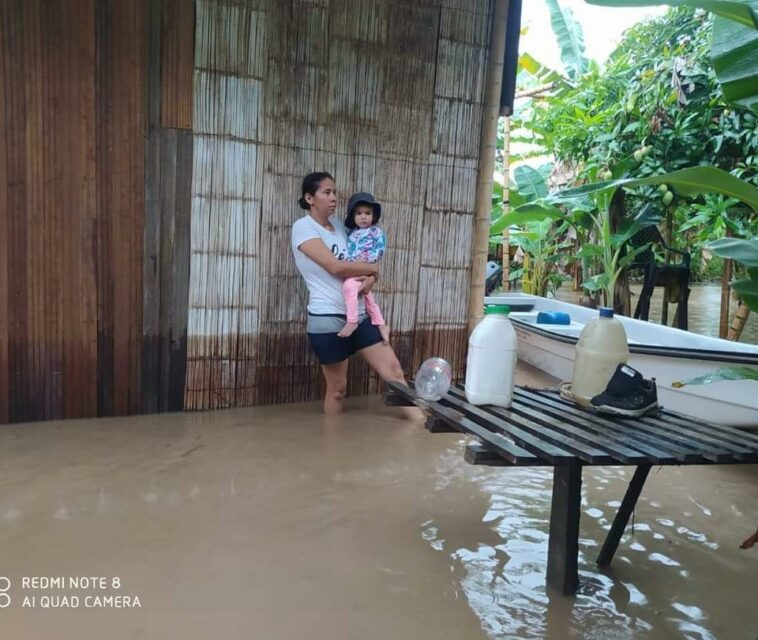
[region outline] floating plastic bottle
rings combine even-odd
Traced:
[[[438,357],[434,357],[426,360],[422,363],[414,379],[414,385],[417,395],[424,400],[432,401],[436,401],[443,397],[449,390],[452,380],[452,369],[449,363],[443,359]]]
[[[581,333],[576,347],[572,383],[572,390],[575,401],[580,405],[589,406],[592,398],[605,390],[618,364],[628,362],[629,353],[627,337],[623,324],[615,318],[611,308],[604,307],[599,310],[599,316],[587,323]]]
[[[485,317],[475,328],[470,337],[466,370],[465,393],[468,403],[476,405],[489,404],[509,408],[512,402],[517,360],[517,337],[509,319],[510,308],[506,305],[490,305],[485,308]]]

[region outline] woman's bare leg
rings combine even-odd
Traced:
[[[343,408],[343,403],[346,392],[347,383],[348,359],[341,362],[324,365],[320,365],[326,381],[326,391],[324,399],[324,414],[338,414],[342,412]]]
[[[374,371],[385,381],[394,381],[407,385],[402,368],[392,347],[382,343],[378,343],[358,351],[358,352]],[[424,418],[423,412],[418,407],[403,407],[403,413],[408,419],[420,420]]]

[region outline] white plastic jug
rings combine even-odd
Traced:
[[[576,347],[572,383],[572,390],[576,403],[585,406],[590,406],[590,402],[593,397],[604,391],[618,364],[627,362],[629,355],[627,337],[623,324],[613,317],[613,309],[602,307],[599,312],[599,316],[587,323],[581,333]]]
[[[517,359],[517,337],[508,317],[510,310],[507,305],[490,305],[485,308],[485,316],[470,335],[465,382],[465,395],[468,402],[475,405],[489,404],[508,408],[511,407]]]

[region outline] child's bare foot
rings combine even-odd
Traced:
[[[337,333],[338,337],[346,338],[351,336],[353,332],[357,329],[358,325],[357,323],[350,322],[346,322],[342,329]]]
[[[383,344],[388,345],[389,343],[389,339],[390,333],[389,328],[385,325],[378,325],[378,329],[383,340]]]

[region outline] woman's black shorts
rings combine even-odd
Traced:
[[[346,321],[346,316],[335,314],[312,314],[308,313],[308,337],[311,345],[318,359],[321,364],[331,364],[343,361],[358,351],[383,341],[377,327],[372,325],[369,317],[359,318],[359,326],[349,338],[340,338],[337,334]]]

